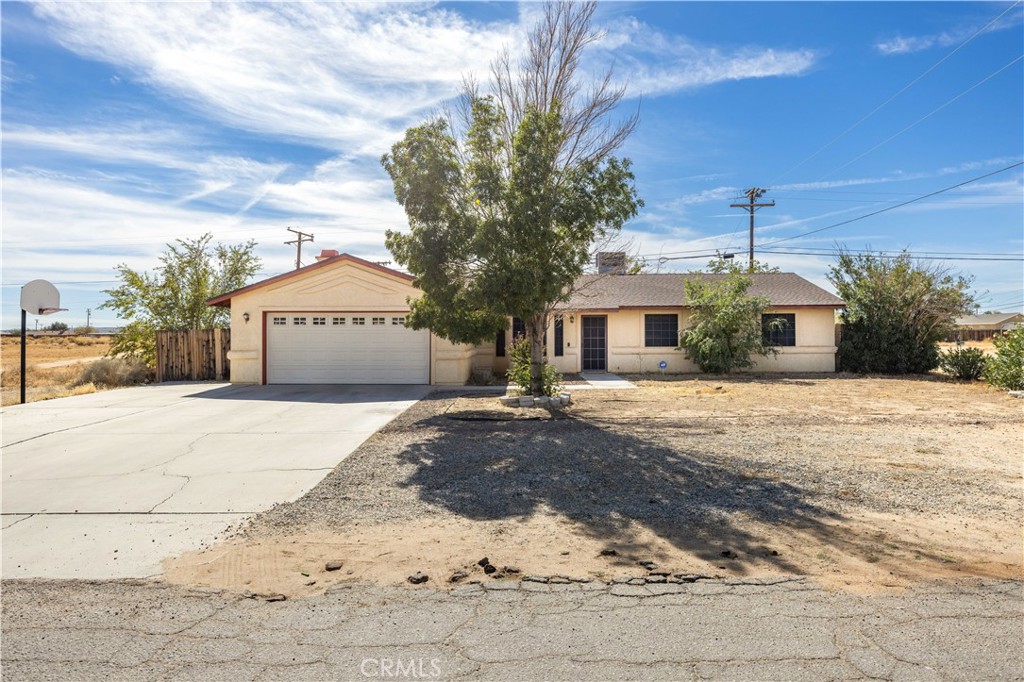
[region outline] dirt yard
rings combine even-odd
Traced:
[[[943,342],[938,344],[939,348],[944,351],[959,348],[976,348],[980,349],[987,355],[996,355],[996,349],[993,341],[990,339],[983,341],[967,341],[960,345],[953,342]]]
[[[26,360],[28,371],[26,379],[26,397],[29,402],[84,393],[94,392],[97,388],[89,384],[75,386],[84,364],[94,361],[107,353],[110,343],[109,337],[74,336],[31,337],[27,339]],[[20,400],[20,337],[0,336],[0,360],[2,367],[0,378],[0,405],[17,404]]]
[[[574,392],[574,404],[563,412],[502,408],[493,394],[479,397],[437,394],[419,403],[363,445],[305,497],[261,514],[230,541],[170,562],[166,579],[177,583],[303,596],[352,579],[397,584],[419,571],[431,576],[427,586],[445,587],[456,570],[469,574],[464,580],[556,575],[603,580],[648,574],[639,562],[650,561],[673,573],[742,577],[808,575],[833,588],[860,591],[899,590],[922,581],[958,577],[1024,577],[1022,447],[1023,403],[980,383],[962,384],[931,378],[868,378],[831,376],[641,379],[637,390]],[[486,556],[499,571],[488,577],[476,562]],[[343,561],[342,570],[325,572],[325,561]]]

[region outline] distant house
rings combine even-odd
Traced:
[[[475,346],[453,344],[425,330],[407,329],[408,299],[421,295],[411,276],[347,254],[325,251],[313,264],[208,300],[208,304],[231,308],[231,377],[233,382],[275,384],[328,383],[464,384],[475,370],[490,370],[501,376],[508,367],[507,347],[523,324],[515,319],[493,339]],[[686,327],[690,316],[685,303],[685,283],[693,274],[613,274],[584,277],[577,293],[553,315],[546,337],[548,359],[561,371],[659,372],[664,361],[666,373],[697,372],[698,368],[679,350],[679,331]],[[755,371],[804,372],[832,372],[835,368],[834,310],[845,306],[842,300],[793,273],[756,274],[750,293],[767,297],[772,305],[765,317],[784,320],[783,329],[766,330],[780,350],[777,356],[758,359]],[[711,280],[723,275],[702,275]]]
[[[1018,313],[988,313],[984,314],[967,316],[956,319],[957,329],[951,335],[948,341],[984,341],[992,338],[995,334],[1011,330],[1016,326],[1024,324],[1024,314]]]

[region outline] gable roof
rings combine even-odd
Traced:
[[[1008,322],[1014,322],[1019,318],[1024,318],[1024,314],[1020,313],[987,313],[985,314],[973,315],[957,318],[954,322],[959,326],[967,327],[972,326],[984,326],[999,325]]]
[[[317,270],[336,264],[344,262],[351,262],[389,275],[410,283],[414,280],[413,276],[386,267],[346,253],[343,253],[297,269],[275,276],[209,299],[205,303],[210,306],[230,307],[230,302],[233,297],[261,288],[290,279],[307,275]]]
[[[728,278],[728,274],[682,273],[666,274],[608,275],[586,275],[581,278],[576,291],[568,302],[557,307],[566,310],[614,310],[622,308],[685,307],[685,281],[699,279],[707,281],[718,281]],[[818,306],[832,308],[846,307],[843,300],[794,273],[763,273],[750,275],[755,282],[747,292],[753,296],[767,297],[773,307],[793,307]]]

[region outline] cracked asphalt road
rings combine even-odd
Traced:
[[[310,599],[270,603],[219,592],[203,592],[146,582],[5,581],[3,585],[2,680],[298,680],[422,679],[509,680],[556,679],[589,680],[853,680],[1023,680],[1022,637],[1024,630],[1023,583],[1016,581],[968,581],[922,586],[901,594],[864,596],[824,590],[808,580],[791,578],[770,580],[710,580],[689,584],[625,585],[498,582],[458,587],[452,593],[351,583]]]

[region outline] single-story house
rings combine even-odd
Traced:
[[[997,334],[1009,331],[1020,325],[1024,324],[1024,314],[1018,313],[985,313],[987,314],[974,315],[957,318],[955,322],[957,329],[951,335],[948,341],[981,341],[990,339]]]
[[[454,344],[425,331],[405,327],[409,299],[420,294],[409,275],[351,255],[325,249],[315,263],[210,299],[207,304],[231,308],[231,381],[238,383],[389,383],[463,385],[476,370],[491,370],[500,375],[507,369],[506,346],[522,324],[516,319],[493,340],[475,346]],[[679,330],[686,328],[689,315],[684,302],[684,283],[692,274],[586,275],[570,301],[560,306],[547,332],[548,359],[562,372],[603,371],[631,373],[663,371],[675,373],[699,371],[677,348]],[[757,361],[756,371],[830,372],[835,370],[834,311],[845,306],[842,300],[793,273],[755,274],[751,294],[766,296],[773,304],[766,317],[781,318],[786,323],[781,330],[769,331],[780,353]]]

